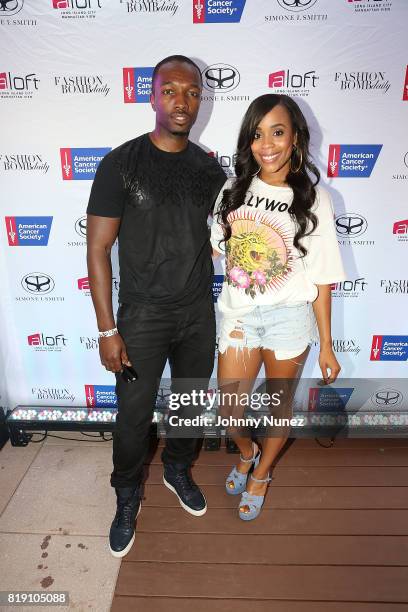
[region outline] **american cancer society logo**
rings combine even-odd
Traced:
[[[372,145],[357,145],[333,144],[329,146],[328,165],[327,176],[331,178],[338,177],[355,178],[370,177],[375,164],[383,145],[374,144]]]
[[[9,246],[47,246],[53,217],[51,216],[7,216],[5,219],[6,229]]]
[[[93,180],[98,166],[100,162],[103,158],[112,148],[61,148],[60,153],[62,176],[63,180]]]
[[[408,335],[374,335],[373,337],[370,358],[371,361],[407,361],[408,357]]]
[[[107,406],[112,407],[117,407],[117,397],[115,391],[115,387],[111,385],[85,385],[85,390],[86,402],[87,406],[92,407],[103,407]]]
[[[345,388],[315,387],[309,389],[308,410],[312,412],[316,411],[320,412],[344,410],[353,392],[354,388]]]
[[[245,4],[246,0],[193,0],[193,23],[233,23],[240,22]]]
[[[152,81],[153,67],[128,67],[123,69],[123,85],[124,103],[145,103],[149,102],[152,89]]]

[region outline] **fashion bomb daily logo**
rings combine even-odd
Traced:
[[[280,70],[269,74],[268,83],[269,88],[277,89],[281,90],[277,93],[284,93],[288,95],[293,95],[305,97],[309,95],[312,90],[316,88],[319,77],[316,74],[315,70],[308,71],[303,73],[296,73],[288,69],[286,70]]]
[[[27,342],[29,346],[34,347],[35,350],[43,352],[45,351],[58,352],[62,350],[67,345],[67,340],[64,334],[51,335],[47,335],[41,332],[37,332],[32,334],[27,337]]]
[[[235,23],[240,22],[245,5],[246,0],[192,0],[193,8],[193,23]]]
[[[153,67],[141,67],[131,68],[123,68],[123,85],[124,103],[147,103],[149,102],[152,89],[152,83]]]
[[[63,180],[93,180],[98,166],[100,162],[103,158],[112,148],[61,148],[60,153],[62,176]]]
[[[275,0],[275,4],[277,11],[273,14],[264,15],[264,20],[267,22],[301,22],[305,23],[317,21],[327,21],[329,15],[318,13],[314,12],[319,9],[319,4],[320,0]],[[273,6],[272,0],[270,0],[269,5]]]
[[[0,169],[7,173],[20,172],[24,172],[46,174],[50,167],[47,161],[39,154],[31,153],[33,154],[0,154]]]
[[[120,0],[120,3],[126,6],[128,13],[160,14],[172,17],[177,13],[181,2],[173,0],[157,0],[153,1],[145,0]]]
[[[86,405],[89,407],[98,407],[109,406],[113,407],[117,405],[117,398],[115,392],[115,387],[111,385],[85,385],[85,389]]]
[[[28,216],[9,216],[5,218],[6,228],[9,246],[47,246],[53,217],[51,216],[38,217]]]
[[[383,145],[355,145],[333,144],[329,146],[327,177],[333,178],[338,177],[355,178],[370,177]]]
[[[408,278],[406,279],[380,279],[380,286],[384,292],[386,294],[401,295],[408,294]]]
[[[87,19],[93,19],[96,17],[97,11],[102,8],[101,0],[51,0],[52,7],[59,10],[60,17],[63,19],[76,19],[80,20]]]
[[[87,95],[91,94],[100,95],[105,98],[110,91],[110,88],[102,75],[61,75],[57,76],[54,76],[54,84],[62,95]]]
[[[0,99],[31,99],[37,90],[38,92],[40,79],[36,77],[36,73],[20,74],[9,71],[7,72],[0,72]]]
[[[408,219],[397,221],[393,224],[393,234],[398,238],[396,239],[400,242],[408,242]]]
[[[407,361],[408,357],[408,336],[404,335],[374,335],[373,337],[370,358],[371,361]]]
[[[392,0],[345,0],[349,5],[353,5],[356,13],[363,13],[374,12],[372,13],[388,12],[392,9]]]
[[[75,400],[75,396],[70,389],[66,388],[60,388],[38,387],[33,387],[31,390],[32,395],[38,400],[53,401],[70,401],[71,403]]]
[[[354,91],[359,90],[372,92],[377,91],[384,93],[387,93],[391,86],[389,81],[386,77],[384,71],[373,72],[363,71],[353,72],[336,72],[335,75],[334,80],[341,91]]]

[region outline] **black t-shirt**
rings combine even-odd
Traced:
[[[147,133],[120,146],[107,154],[99,164],[92,187],[87,212],[92,215],[121,218],[119,233],[119,253],[120,279],[119,302],[182,306],[190,305],[210,294],[213,272],[207,218],[218,194],[226,180],[226,176],[215,159],[207,155],[200,147],[189,141],[185,150],[175,153],[162,151],[153,144]]]

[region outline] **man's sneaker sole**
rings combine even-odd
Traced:
[[[135,531],[130,541],[126,547],[121,551],[115,551],[109,546],[110,551],[112,555],[116,558],[120,558],[126,555],[130,550],[134,542],[135,538]],[[136,520],[141,510],[141,502],[140,502],[138,511],[136,516]]]
[[[204,508],[201,510],[195,510],[190,507],[184,503],[178,494],[175,488],[166,480],[164,474],[163,477],[163,482],[166,487],[176,495],[178,499],[181,506],[189,513],[195,516],[201,516],[205,514],[207,510],[207,503],[205,498],[203,494],[203,496],[206,504]]]

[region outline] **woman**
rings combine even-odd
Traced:
[[[289,96],[267,94],[254,99],[245,114],[239,134],[235,170],[237,179],[229,179],[217,199],[211,236],[214,255],[225,254],[225,279],[218,303],[221,314],[219,337],[218,377],[221,389],[226,381],[239,380],[239,392],[249,391],[263,364],[267,381],[293,381],[281,407],[281,414],[290,410],[295,388],[293,380],[299,377],[313,339],[316,320],[320,342],[319,363],[325,383],[336,380],[340,368],[332,348],[331,329],[331,284],[345,279],[334,226],[332,205],[328,193],[317,185],[320,176],[309,155],[309,132],[304,116],[296,103]],[[269,469],[287,439],[287,428],[264,438],[261,451],[249,436],[237,432],[232,436],[240,450],[240,461],[227,477],[226,492],[233,495],[242,494],[238,515],[244,520],[252,520],[259,515],[270,478]]]

